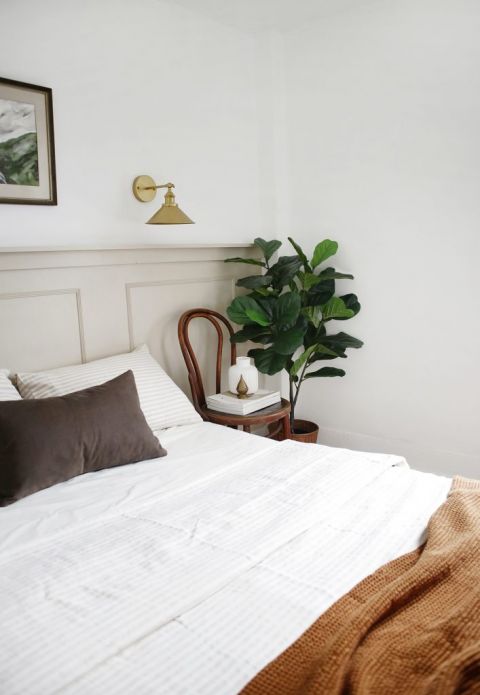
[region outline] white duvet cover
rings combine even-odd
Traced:
[[[289,442],[278,443],[204,422],[159,433],[169,455],[165,458],[89,474],[31,496],[0,511],[0,694],[5,695],[48,695],[61,692],[71,695],[222,695],[238,692],[259,670],[291,644],[322,613],[353,586],[384,563],[418,546],[423,540],[428,519],[448,495],[449,479],[410,470],[402,458]]]

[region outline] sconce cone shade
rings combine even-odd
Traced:
[[[176,224],[195,224],[178,206],[175,201],[175,196],[170,186],[165,196],[165,201],[161,208],[147,221],[147,224],[165,224],[169,225]]]
[[[195,224],[177,205],[173,206],[168,206],[164,204],[147,222],[147,224]]]

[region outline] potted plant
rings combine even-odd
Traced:
[[[227,308],[229,319],[243,327],[232,336],[232,342],[239,343],[251,341],[264,347],[250,349],[247,354],[253,358],[257,369],[264,374],[273,375],[285,369],[289,377],[290,413],[292,438],[303,441],[317,441],[318,424],[295,419],[295,411],[301,387],[306,379],[328,377],[344,377],[344,369],[330,366],[319,366],[318,362],[347,358],[346,349],[362,347],[362,341],[344,332],[330,332],[331,321],[345,321],[355,316],[361,310],[356,294],[335,295],[335,283],[336,279],[353,279],[352,275],[338,272],[332,267],[324,267],[324,263],[338,251],[337,242],[326,239],[317,244],[310,261],[296,242],[289,236],[289,240],[295,251],[295,255],[281,256],[272,264],[272,258],[281,246],[281,241],[258,238],[253,241],[262,252],[263,260],[247,258],[229,258],[225,262],[236,262],[260,266],[264,272],[239,279],[236,285],[249,290],[248,294],[236,297]]]

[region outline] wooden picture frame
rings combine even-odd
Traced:
[[[0,78],[0,203],[20,204],[57,205],[55,161],[52,90],[49,88],[4,78]]]

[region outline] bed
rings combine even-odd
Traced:
[[[148,369],[141,373],[133,369],[145,419],[169,454],[163,457],[79,475],[0,508],[0,694],[5,695],[132,695],[228,695],[242,691],[264,695],[308,692],[302,687],[286,685],[281,658],[363,582],[424,548],[428,526],[451,499],[452,479],[411,470],[402,457],[284,441],[279,442],[189,418],[185,395],[172,406],[176,386],[162,402],[152,391]],[[13,252],[0,256],[0,322],[9,338],[0,342],[0,365],[14,372],[83,362],[125,349],[122,333],[126,330],[131,348],[148,338],[152,352],[179,384],[186,384],[180,356],[167,338],[180,313],[204,292],[203,303],[220,308],[235,279],[223,261],[232,249],[118,250],[110,252]],[[471,588],[480,555],[478,532],[466,534],[477,543],[460,557],[467,570],[470,602],[461,607],[477,630],[480,598]],[[478,519],[478,488],[470,484],[476,512],[455,514],[456,529],[463,530],[470,518]],[[130,368],[123,359],[150,360],[142,348],[115,362],[115,375]],[[35,390],[36,380],[25,381],[25,398],[61,395]],[[91,372],[88,386],[114,376],[102,369]],[[25,326],[42,328],[34,345],[25,341]],[[370,690],[314,689],[308,693],[374,693]],[[454,640],[449,631],[447,641],[453,650],[461,644],[459,631]],[[66,379],[54,379],[51,384],[67,393]],[[199,267],[206,263],[214,274],[206,278]],[[61,315],[57,326],[48,321],[50,315]],[[199,335],[204,351],[210,349],[205,336]],[[270,666],[279,663],[281,668],[271,676]],[[180,288],[170,304],[172,288]],[[469,658],[479,661],[475,648]]]
[[[355,452],[292,442],[274,442],[206,422],[161,431],[161,441],[168,451],[168,457],[77,477],[24,499],[0,511],[1,612],[2,616],[0,682],[4,695],[46,695],[50,693],[184,693],[237,693],[270,661],[290,645],[324,611],[370,572],[421,544],[429,517],[446,498],[451,480],[411,470],[400,457]]]

